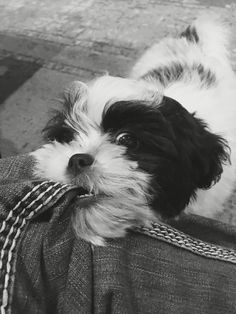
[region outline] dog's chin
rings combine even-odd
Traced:
[[[101,192],[96,194],[90,193],[83,188],[84,194],[80,193],[73,204],[73,212],[72,221],[73,227],[77,236],[97,246],[102,246],[106,244],[106,239],[111,238],[117,238],[124,237],[128,230],[141,225],[149,226],[151,221],[156,220],[155,214],[150,209],[146,201],[146,196],[141,196],[137,197],[132,191],[126,191],[118,192],[113,195],[107,195],[103,192]]]

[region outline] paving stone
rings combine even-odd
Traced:
[[[0,118],[1,131],[0,150],[3,157],[16,154],[17,153],[24,153],[32,151],[42,144],[42,137],[41,132],[45,125],[51,115],[51,110],[60,106],[58,99],[60,95],[59,91],[62,91],[66,85],[67,85],[78,77],[72,75],[46,69],[41,69],[35,73],[35,75],[24,83],[19,90],[17,90],[11,94],[5,103],[0,106],[1,113]]]

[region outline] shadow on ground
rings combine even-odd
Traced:
[[[39,70],[40,67],[41,66],[34,62],[30,62],[22,60],[17,60],[11,57],[4,57],[0,59],[0,112],[1,110],[1,106],[5,106],[4,101],[21,86],[25,82],[34,75],[35,72]],[[11,141],[2,137],[1,134],[1,130],[0,131],[0,151],[3,158],[6,154],[6,157],[9,153],[13,154],[17,154],[17,150],[14,143]]]
[[[26,81],[33,76],[33,75],[41,66],[36,63],[26,61],[22,60],[17,60],[11,57],[6,57],[1,59],[0,60],[0,105],[16,90]]]

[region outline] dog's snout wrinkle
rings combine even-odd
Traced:
[[[83,169],[92,165],[94,161],[94,159],[91,155],[87,154],[75,154],[71,156],[68,163],[68,169],[72,171],[73,172],[77,172],[82,170]]]

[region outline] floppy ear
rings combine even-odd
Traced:
[[[208,128],[207,124],[202,120],[196,117],[195,114],[191,114],[176,101],[173,99],[168,97],[164,97],[160,109],[162,113],[171,125],[175,138],[174,138],[176,147],[177,147],[180,158],[183,162],[184,167],[190,174],[193,182],[196,188],[206,189],[211,187],[211,186],[219,181],[223,170],[223,165],[230,162],[230,150],[225,139],[211,132]]]
[[[223,165],[230,162],[230,150],[227,144],[227,141],[218,135],[211,133],[208,129],[206,125],[202,120],[198,119],[193,115],[193,117],[197,126],[196,130],[194,142],[196,146],[196,156],[193,160],[193,165],[195,172],[196,183],[198,188],[205,189],[209,188],[220,180],[221,175],[223,171]]]

